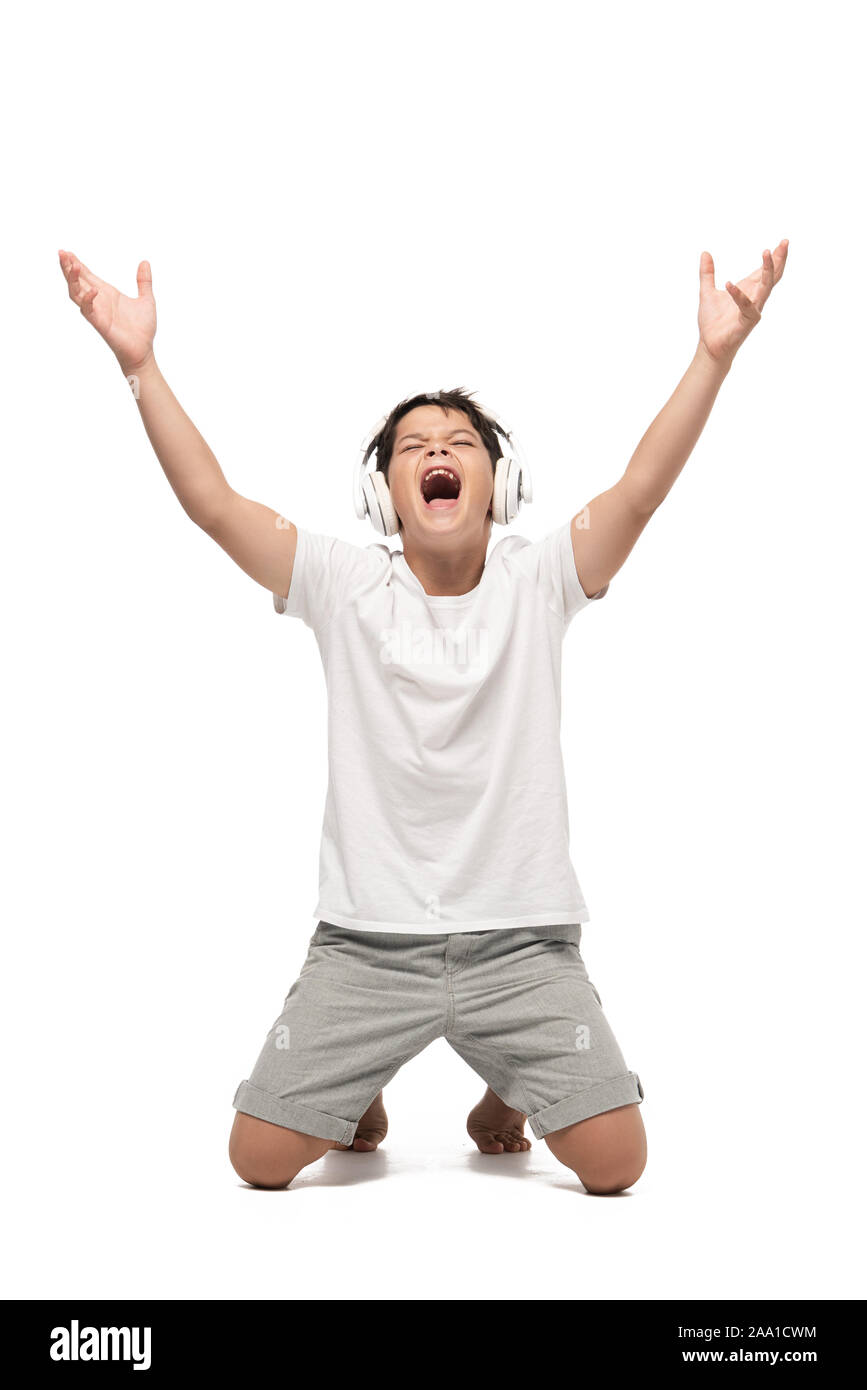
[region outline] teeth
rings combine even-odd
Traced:
[[[456,481],[459,481],[456,474],[452,470],[442,467],[435,467],[424,474],[424,481],[438,473],[448,476]]]

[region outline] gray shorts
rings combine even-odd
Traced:
[[[235,1110],[321,1138],[352,1144],[358,1121],[378,1093],[411,1058],[442,1036],[505,1103],[525,1113],[537,1139],[594,1115],[644,1099],[639,1075],[628,1070],[580,954],[581,926],[515,928],[428,935],[355,931],[320,921],[311,938],[307,957],[272,1027],[249,1079],[241,1082],[233,1099]]]

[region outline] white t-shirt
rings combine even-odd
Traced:
[[[277,611],[300,617],[313,630],[319,646],[328,690],[329,778],[322,830],[316,918],[356,930],[431,933],[584,923],[589,915],[569,854],[568,809],[560,736],[561,639],[573,616],[590,602],[577,577],[569,522],[535,543],[510,533],[493,546],[478,586],[462,596],[428,596],[402,554],[376,542],[363,547],[300,528],[289,596],[273,596]]]

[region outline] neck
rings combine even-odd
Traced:
[[[406,562],[421,584],[427,594],[433,596],[459,596],[476,587],[480,581],[484,570],[488,539],[480,537],[457,548],[450,547],[439,552],[430,549],[409,536],[403,535],[403,553]]]

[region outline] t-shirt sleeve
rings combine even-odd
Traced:
[[[529,543],[518,551],[518,564],[542,589],[550,606],[561,616],[566,624],[583,608],[593,601],[603,598],[609,589],[607,584],[594,595],[587,595],[579,580],[573,553],[570,521],[538,541]]]
[[[288,597],[272,594],[276,613],[299,617],[311,628],[320,631],[326,627],[340,607],[351,599],[374,576],[378,576],[387,562],[386,548],[379,546],[361,547],[332,536],[310,531],[297,526],[297,543]]]

